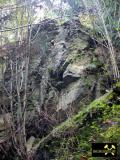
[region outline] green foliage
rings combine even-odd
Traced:
[[[98,160],[100,159],[98,158],[92,158],[91,155],[91,143],[94,142],[100,142],[98,143],[107,142],[117,142],[119,147],[120,145],[119,141],[120,137],[120,122],[119,118],[120,114],[120,105],[115,103],[119,95],[115,92],[114,91],[110,91],[110,92],[97,100],[93,101],[89,106],[82,108],[82,110],[76,115],[72,118],[68,120],[61,125],[56,128],[55,129],[53,133],[54,137],[53,135],[52,144],[48,146],[48,150],[54,154],[56,160],[64,160],[72,158],[74,160],[80,159],[80,158],[84,157],[88,157],[89,160]],[[112,106],[108,106],[110,102],[112,102]],[[99,160],[103,160],[103,158],[102,158]],[[52,152],[51,150],[52,147]]]
[[[120,87],[120,82],[117,82],[115,85],[115,87]]]

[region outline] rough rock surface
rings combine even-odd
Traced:
[[[104,94],[111,86],[111,82],[110,78],[113,77],[107,71],[110,67],[110,61],[109,57],[108,50],[91,39],[89,35],[85,34],[81,29],[82,27],[78,19],[74,19],[59,26],[55,20],[47,20],[43,21],[40,25],[35,26],[32,31],[32,36],[30,56],[30,61],[28,77],[27,91],[28,95],[27,104],[27,111],[36,109],[37,113],[31,115],[31,120],[27,123],[28,127],[27,129],[28,138],[32,136],[36,136],[41,137],[40,132],[46,134],[48,133],[48,130],[52,128],[54,124],[63,121],[70,116],[80,109],[84,104],[88,103]],[[23,92],[24,88],[23,82],[25,81],[25,72],[24,68],[26,67],[27,57],[21,55],[25,52],[21,51],[18,56],[19,62],[19,71],[24,71],[17,75],[20,80],[22,76],[23,81],[20,85],[20,89],[21,97]],[[11,80],[10,75],[12,74],[10,70],[10,61],[5,60],[7,61],[5,72],[4,81],[5,90],[10,91]],[[10,109],[10,104],[9,100],[10,99],[6,100],[6,91],[3,95],[3,88],[0,87],[0,94],[2,97],[0,100],[0,106],[6,105]],[[13,57],[11,57],[12,61],[15,62],[14,50],[12,47],[9,51]],[[30,130],[31,126],[35,127],[34,133],[35,132],[37,127],[37,133],[33,135],[33,134]],[[15,85],[13,85],[13,90],[13,94],[16,94],[16,90]],[[15,73],[15,63],[13,63],[13,73]],[[35,125],[36,120],[40,120],[38,126]],[[13,84],[15,83],[15,74],[13,74]],[[42,115],[38,114],[42,112],[42,111],[46,113]],[[43,121],[41,121],[41,117],[45,120],[45,125]],[[46,128],[46,131],[40,131],[44,128]],[[9,54],[7,58],[9,60]],[[1,72],[1,66],[0,68],[0,74]],[[23,46],[22,49],[25,50]],[[0,82],[1,87],[2,82]]]
[[[106,142],[112,142],[117,143],[117,146],[119,149],[120,145],[120,124],[119,120],[120,112],[120,101],[119,97],[120,93],[120,82],[114,86],[114,89],[109,91],[108,93],[97,99],[88,105],[84,106],[78,113],[71,118],[70,118],[55,128],[45,137],[41,140],[39,142],[39,147],[35,155],[35,159],[38,160],[48,159],[55,160],[67,160],[65,159],[72,160],[91,160],[93,159],[91,151],[91,143]],[[119,159],[120,157],[120,150],[118,150],[117,159]],[[105,157],[101,157],[101,160],[105,160]],[[95,160],[98,160],[98,157],[94,157]]]
[[[48,109],[50,114],[54,110],[60,111],[59,109],[65,110],[76,103],[76,101],[78,105],[83,98],[90,99],[95,99],[97,95],[101,96],[101,90],[105,93],[105,88],[101,85],[102,81],[101,75],[104,75],[103,70],[104,60],[104,52],[99,55],[96,56],[96,52],[94,53],[97,47],[97,45],[92,48],[90,48],[91,43],[93,43],[89,36],[84,33],[80,30],[81,26],[79,20],[72,20],[58,27],[55,21],[51,21],[45,23],[52,23],[52,27],[50,33],[46,27],[42,31],[40,30],[37,37],[34,42],[32,46],[34,49],[33,58],[30,65],[32,69],[31,68],[30,80],[34,87],[34,91],[32,97],[34,97],[37,104],[44,109]],[[42,46],[42,49],[36,49],[36,44],[40,43],[39,46]],[[43,39],[47,33],[47,39]],[[34,54],[36,52],[36,57]],[[34,73],[34,79],[32,75],[33,75]],[[109,64],[109,59],[108,62]],[[105,82],[108,83],[110,82]],[[97,94],[96,92],[97,89]]]

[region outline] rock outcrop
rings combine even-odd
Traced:
[[[26,136],[28,141],[27,150],[30,151],[36,138],[42,138],[47,135],[49,136],[49,132],[57,125],[62,122],[71,117],[76,113],[81,110],[86,106],[92,101],[106,93],[111,87],[114,81],[113,76],[111,70],[111,64],[109,56],[109,51],[101,44],[94,40],[87,34],[83,31],[83,27],[78,19],[74,19],[65,23],[60,25],[54,20],[46,20],[42,22],[34,27],[31,33],[32,37],[30,49],[30,54],[27,87],[26,94],[27,92],[26,108],[24,108],[26,111]],[[18,110],[18,106],[16,102],[18,100],[16,96],[17,92],[17,88],[16,75],[17,74],[17,79],[20,90],[20,95],[21,105],[24,105],[24,100],[23,95],[25,87],[23,85],[26,79],[26,72],[25,68],[28,61],[28,48],[27,44],[24,44],[24,47],[18,48],[19,54],[15,55],[15,50],[13,49],[17,46],[12,46],[9,50],[9,54],[4,56],[6,63],[4,64],[3,62],[4,70],[2,68],[0,63],[0,105],[2,109],[4,105],[10,113],[10,104],[11,96],[8,94],[12,94],[14,98],[12,99],[13,111],[15,114]],[[16,58],[18,65],[18,71],[16,74]],[[3,125],[3,119],[0,119],[0,125]],[[118,56],[118,62],[118,65],[120,61],[120,57]],[[99,115],[99,110],[94,113]],[[40,152],[43,154],[43,147]],[[75,125],[80,122],[75,121]],[[11,89],[11,80],[12,82],[12,92]],[[0,132],[3,126],[0,126]],[[119,55],[119,51],[118,51],[116,55]],[[4,87],[3,84],[3,78],[4,80]],[[4,71],[4,77],[2,75]],[[21,83],[19,85],[19,79]],[[79,123],[83,123],[82,121]]]
[[[81,101],[87,102],[97,98],[104,93],[105,93],[106,89],[110,88],[111,84],[109,84],[109,74],[107,77],[105,66],[110,64],[109,56],[107,53],[107,49],[101,46],[101,48],[99,51],[100,45],[96,44],[94,40],[91,39],[88,35],[81,31],[82,26],[78,20],[74,19],[60,26],[59,27],[55,21],[46,21],[43,26],[36,26],[35,30],[37,35],[32,45],[33,50],[31,54],[31,60],[30,64],[31,70],[29,77],[30,88],[34,88],[34,92],[31,96],[31,100],[33,101],[33,105],[37,105],[44,110],[48,110],[49,114],[56,114],[56,111],[63,110],[65,111],[70,108],[77,108],[77,104],[80,106]],[[45,26],[49,24],[49,28]],[[33,35],[34,37],[35,31]]]
[[[28,79],[28,93],[30,93],[27,101],[28,105],[27,110],[36,108],[40,110],[46,111],[52,118],[58,120],[60,115],[62,109],[62,113],[68,111],[68,114],[77,111],[83,103],[88,103],[92,100],[100,96],[105,93],[107,88],[108,89],[111,87],[110,80],[109,81],[111,74],[106,72],[110,66],[109,54],[106,48],[96,43],[90,36],[83,32],[82,24],[81,26],[79,19],[74,19],[63,24],[64,25],[59,26],[55,20],[47,20],[43,21],[40,25],[37,25],[33,28],[32,33],[30,60]],[[18,49],[20,52],[18,56],[19,64],[19,69],[20,73],[18,78],[23,80],[20,85],[21,95],[23,91],[23,84],[25,80],[25,73],[26,73],[24,69],[26,66],[27,57],[20,55],[25,55],[26,47],[21,47],[25,50],[23,51],[19,46]],[[14,48],[12,45],[9,52],[10,54],[6,57],[7,63],[5,69],[5,75],[4,77],[6,90],[10,90],[11,81],[10,76],[11,78],[10,63],[9,59],[10,57],[14,63],[15,60],[14,55]],[[15,83],[15,75],[13,74],[13,84]],[[16,93],[15,85],[12,86],[15,93]],[[13,72],[14,72],[15,65],[13,62]],[[6,106],[9,106],[9,99],[7,103]]]
[[[110,92],[106,94],[99,98],[94,101],[80,110],[80,112],[75,115],[71,118],[54,129],[45,137],[41,140],[38,142],[39,146],[35,155],[35,159],[38,160],[47,159],[56,160],[67,160],[65,159],[72,160],[83,160],[81,159],[91,160],[93,159],[92,155],[92,151],[91,144],[94,143],[101,143],[106,142],[117,143],[117,146],[119,149],[120,145],[120,124],[119,120],[120,112],[120,101],[119,97],[120,93],[120,83],[117,83],[114,87],[114,89],[109,91]],[[118,150],[116,159],[120,159],[120,150]],[[101,157],[101,160],[105,160],[105,157]],[[94,157],[95,160],[99,159],[97,158],[99,157]]]

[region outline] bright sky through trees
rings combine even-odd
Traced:
[[[69,7],[68,3],[61,2],[61,0],[53,0],[51,1],[53,6],[52,7],[51,9],[50,6],[46,5],[46,3],[45,2],[41,2],[37,5],[41,7],[38,7],[34,10],[36,11],[35,18],[36,16],[35,20],[35,23],[38,23],[39,21],[44,19],[48,17],[54,18],[54,16],[55,16],[53,12],[56,10],[62,10],[60,9],[65,10],[66,10],[70,8],[70,5]]]

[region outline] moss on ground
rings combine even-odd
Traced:
[[[53,130],[51,134],[51,138],[47,143],[47,151],[54,156],[50,159],[59,160],[84,160],[82,159],[91,160],[103,160],[106,158],[93,158],[91,155],[91,144],[94,142],[102,143],[105,142],[117,142],[119,148],[120,146],[120,107],[119,86],[120,83],[117,83],[116,88],[118,89],[115,89],[115,88],[108,93],[102,97],[92,102],[89,106],[85,107],[76,115],[69,119]],[[120,153],[118,150],[118,159],[120,159]]]

